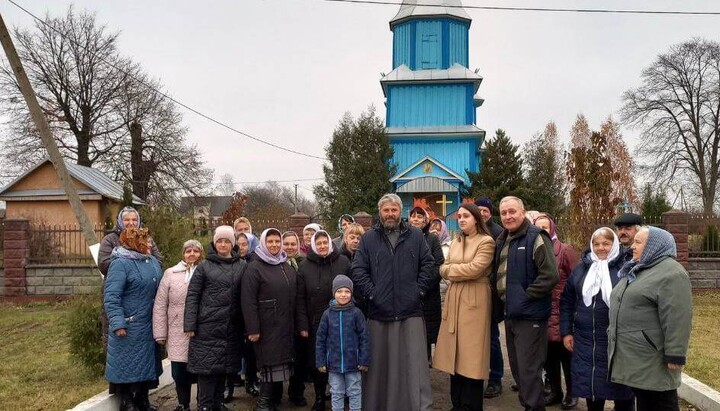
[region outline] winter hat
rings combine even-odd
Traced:
[[[343,288],[348,288],[352,293],[353,289],[353,284],[352,280],[348,277],[344,275],[339,275],[334,278],[332,285],[332,290],[333,296],[337,290]]]
[[[236,241],[233,227],[226,225],[216,227],[213,239],[213,243],[216,243],[220,239],[226,239],[230,241],[233,247],[236,245]]]
[[[475,205],[479,207],[484,207],[489,209],[491,213],[493,209],[491,200],[487,197],[483,196],[475,200]]]

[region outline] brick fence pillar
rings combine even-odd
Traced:
[[[26,295],[26,266],[29,255],[30,225],[28,219],[6,219],[4,224],[5,226],[4,241],[4,287],[6,296],[17,296]]]
[[[303,213],[297,213],[292,215],[288,219],[288,229],[296,233],[302,242],[303,236],[303,230],[306,225],[311,223],[311,217]]]
[[[373,217],[369,214],[363,211],[360,211],[353,216],[355,220],[355,222],[363,226],[363,227],[366,231],[370,229],[372,225],[372,223]]]
[[[687,270],[688,266],[689,250],[688,244],[689,228],[689,220],[690,216],[687,212],[673,209],[662,214],[662,219],[665,230],[671,233],[675,239],[677,250],[677,261],[683,265]]]

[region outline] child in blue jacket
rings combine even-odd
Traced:
[[[329,383],[331,387],[332,411],[343,411],[345,394],[349,397],[350,411],[360,411],[362,407],[361,402],[361,372],[367,372],[370,362],[369,335],[365,319],[360,309],[354,306],[352,299],[353,283],[346,275],[337,275],[333,281],[332,288],[334,299],[327,310],[323,313],[316,337],[316,366],[320,372],[329,372]]]

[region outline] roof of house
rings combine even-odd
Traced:
[[[205,206],[210,206],[209,216],[221,216],[228,208],[232,199],[232,196],[196,196],[194,197],[181,197],[180,211],[185,212],[191,212],[194,207]]]
[[[96,193],[108,198],[114,199],[119,201],[123,201],[123,186],[113,180],[101,171],[97,169],[92,168],[69,163],[66,160],[65,164],[71,177],[88,186],[92,191],[92,193],[83,190],[79,190],[79,194],[91,194]],[[49,189],[27,190],[13,192],[9,191],[15,184],[46,163],[50,162],[49,158],[44,158],[8,184],[0,189],[0,194],[3,198],[22,197],[59,196],[65,195],[64,189]],[[133,195],[133,204],[145,204],[143,200],[135,195]]]

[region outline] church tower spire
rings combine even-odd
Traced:
[[[406,210],[418,205],[431,209],[436,216],[443,218],[453,214],[461,202],[461,194],[470,183],[466,171],[478,172],[480,164],[480,149],[486,133],[476,126],[476,110],[484,101],[476,95],[483,78],[469,69],[469,33],[471,18],[463,8],[460,0],[405,0],[389,25],[393,35],[393,70],[380,80],[386,99],[386,126],[394,152],[393,160],[399,172],[391,179],[394,189],[402,197]],[[448,220],[450,227],[456,226],[454,221]]]

